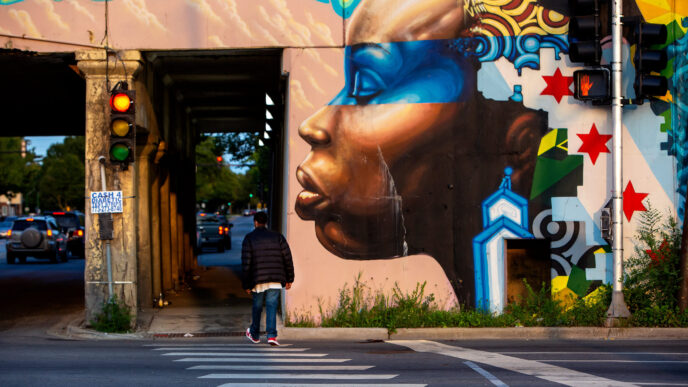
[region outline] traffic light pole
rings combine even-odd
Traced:
[[[624,299],[622,290],[623,282],[623,201],[622,194],[623,190],[622,147],[622,96],[621,92],[622,78],[622,57],[621,53],[622,41],[622,0],[612,0],[612,43],[613,47],[612,60],[612,114],[613,136],[613,232],[612,241],[613,265],[613,290],[611,303],[607,313],[607,326],[613,326],[621,318],[627,318],[631,316]]]

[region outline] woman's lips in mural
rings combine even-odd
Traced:
[[[329,205],[329,200],[322,192],[322,191],[308,173],[299,167],[296,172],[297,179],[299,182],[305,189],[299,193],[296,202],[296,211],[301,218],[308,220],[314,219],[316,212],[320,211]]]

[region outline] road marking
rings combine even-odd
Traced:
[[[589,359],[575,359],[571,360],[561,359],[554,360],[546,359],[537,360],[535,361],[554,362],[587,362],[598,363],[602,362],[621,363],[682,363],[688,363],[688,361],[672,360],[659,360],[655,361],[649,360],[617,360],[611,359],[607,360]]]
[[[235,358],[224,358],[221,357],[217,358],[185,358],[173,360],[176,362],[221,362],[244,363],[317,363],[340,363],[349,361],[352,359],[335,359],[331,358],[325,359],[320,358],[316,359],[290,358],[286,359],[280,358],[243,358],[239,357]]]
[[[210,374],[198,377],[202,379],[341,379],[345,380],[368,379],[374,379],[378,380],[383,379],[390,379],[395,378],[398,374],[353,374],[349,375],[341,374],[326,374],[306,373],[302,374],[292,373],[273,373],[275,374],[257,373],[253,374],[249,373],[231,373],[229,374]]]
[[[383,386],[406,387],[424,387],[428,384],[382,384],[378,383],[374,384],[349,384],[351,383],[343,384],[305,384],[301,383],[297,384],[271,383],[226,383],[217,387],[305,387],[303,386],[310,387],[372,387]]]
[[[593,355],[598,354],[623,355],[688,355],[688,353],[684,352],[611,352],[607,351],[593,352],[569,352],[549,351],[531,352],[512,351],[508,352],[499,352],[505,354],[575,354]]]
[[[508,387],[508,385],[504,383],[499,379],[487,371],[483,369],[474,363],[470,361],[465,361],[464,363],[487,379],[493,384],[497,386],[504,387]]]
[[[364,365],[356,366],[338,366],[302,365],[252,365],[250,368],[251,371],[270,371],[274,370],[285,371],[357,371],[373,368],[373,366]],[[200,365],[187,368],[187,370],[221,370],[246,371],[247,367],[244,365]]]
[[[667,386],[688,386],[688,384],[686,383],[663,383],[649,382],[643,383],[645,382],[634,382],[635,384],[640,385],[645,385],[650,386],[654,385]]]
[[[174,347],[163,347],[151,349],[157,351],[221,351],[229,351],[236,350],[236,348],[209,347],[203,348],[196,348]],[[302,352],[310,349],[308,348],[276,348],[265,347],[261,348],[241,348],[240,351],[259,352],[273,351],[276,352]]]
[[[169,353],[164,353],[160,355],[165,356],[236,356],[259,357],[266,356],[307,357],[323,357],[327,354],[315,354],[293,353],[281,353],[271,352],[261,353],[239,352],[230,353],[228,352],[201,352],[197,353],[193,352],[173,352]]]
[[[389,340],[388,343],[404,346],[418,352],[428,352],[462,359],[501,368],[570,386],[597,386],[601,385],[610,386],[633,386],[635,384],[618,381],[560,367],[545,363],[508,356],[501,354],[452,346],[431,341],[421,340]]]
[[[171,345],[171,343],[164,344],[147,344],[143,347],[165,347],[169,346],[180,347],[261,347],[272,348],[271,346],[265,343],[266,344],[211,344],[175,344]],[[281,344],[280,347],[287,347],[293,344]]]

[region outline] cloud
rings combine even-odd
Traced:
[[[220,36],[214,35],[212,35],[208,37],[208,42],[217,47],[226,47],[226,46],[219,37]]]
[[[254,27],[269,43],[273,45],[278,46],[280,45],[279,41],[273,36],[264,28],[256,24]]]
[[[315,32],[316,36],[323,40],[325,44],[334,46],[336,44],[332,36],[332,33],[329,27],[324,23],[316,21],[311,13],[307,11],[306,15],[310,28]]]
[[[64,22],[59,14],[55,10],[53,2],[50,0],[37,0],[42,4],[48,19],[55,23],[59,28],[66,30],[70,29],[69,25]]]
[[[301,84],[300,81],[292,79],[290,82],[290,101],[296,104],[298,109],[313,109],[314,105],[308,101],[308,100]]]
[[[8,12],[11,18],[13,19],[21,26],[22,34],[30,37],[39,38],[43,36],[40,33],[33,22],[28,12],[21,10],[10,9]]]
[[[80,4],[79,4],[77,0],[67,0],[67,3],[73,6],[77,12],[82,14],[89,18],[92,22],[96,22],[94,15],[90,13],[90,11]]]
[[[229,19],[232,25],[237,27],[246,34],[249,38],[253,38],[253,35],[248,25],[241,17],[237,9],[237,6],[235,0],[224,0],[222,4],[225,11],[229,13]]]
[[[187,0],[187,2],[198,8],[198,11],[203,15],[209,19],[217,23],[224,24],[223,20],[217,15],[209,4],[204,0]]]
[[[313,75],[305,66],[301,66],[302,71],[303,71],[312,87],[317,91],[323,95],[326,95],[326,93],[319,85],[316,78]]]
[[[147,26],[154,26],[158,28],[163,31],[168,31],[160,22],[157,18],[156,15],[148,11],[144,0],[123,0],[123,2],[126,7],[136,18]]]

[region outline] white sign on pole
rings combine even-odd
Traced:
[[[91,192],[91,213],[95,214],[102,213],[122,213],[122,191],[97,191],[95,192]]]

